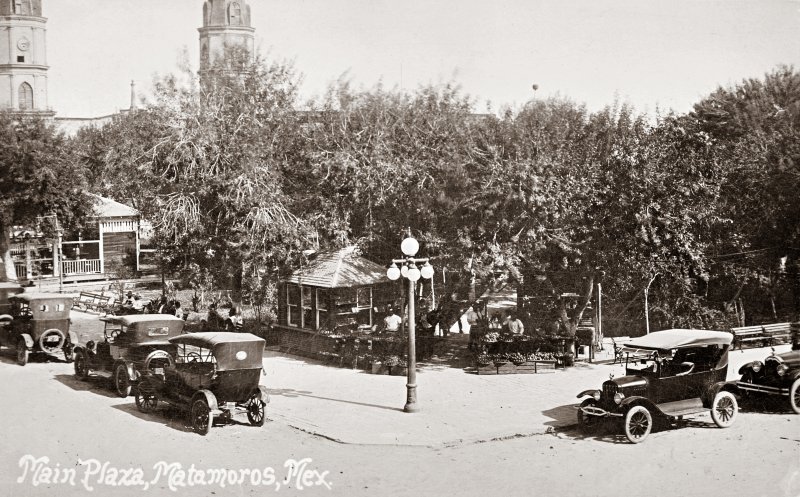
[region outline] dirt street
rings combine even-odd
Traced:
[[[16,366],[12,350],[0,351],[0,396],[3,400],[3,433],[0,451],[0,495],[16,496],[125,495],[264,495],[268,494],[365,496],[386,495],[536,496],[707,495],[800,496],[800,418],[778,405],[747,407],[730,429],[717,429],[706,415],[684,427],[657,432],[642,444],[633,445],[610,433],[588,438],[572,431],[438,448],[346,445],[316,437],[271,420],[260,428],[239,424],[216,427],[204,438],[186,429],[181,412],[163,410],[146,416],[136,409],[133,397],[122,399],[115,396],[99,378],[85,383],[74,378],[71,364],[33,359],[27,367]],[[85,331],[87,323],[74,323]]]

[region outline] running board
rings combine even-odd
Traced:
[[[681,416],[700,413],[708,410],[708,408],[704,407],[700,398],[690,399],[659,404],[656,406],[665,414],[671,416]]]
[[[756,384],[738,381],[737,385],[739,389],[747,391],[752,391],[762,393],[778,395],[789,395],[789,388],[783,388]]]
[[[96,370],[90,370],[90,374],[91,376],[100,377],[108,379],[112,378],[113,374],[114,373],[110,372],[101,370],[94,371]]]

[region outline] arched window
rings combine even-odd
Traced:
[[[14,0],[14,13],[20,15],[27,15],[31,14],[31,7],[30,0]]]
[[[209,6],[208,2],[206,1],[203,6],[203,18],[204,26],[208,26],[210,23],[209,16],[208,12]]]
[[[33,90],[30,84],[24,81],[19,87],[18,95],[19,99],[19,110],[32,110],[34,106],[33,97]]]
[[[241,25],[241,7],[238,2],[234,2],[229,5],[228,12],[228,19],[229,25]]]

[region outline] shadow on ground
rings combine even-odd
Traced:
[[[314,395],[309,391],[303,391],[292,389],[286,389],[275,388],[267,390],[270,396],[276,396],[288,398],[295,398],[302,397],[341,403],[379,409],[395,411],[402,411],[402,408],[393,407],[367,403],[358,402],[349,400],[339,399]]]

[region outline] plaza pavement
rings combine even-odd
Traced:
[[[298,429],[344,443],[437,446],[540,434],[571,427],[576,424],[576,395],[584,389],[597,388],[612,374],[622,376],[625,370],[620,364],[596,363],[578,363],[575,367],[537,374],[481,375],[467,373],[464,369],[443,366],[421,365],[417,374],[419,413],[406,413],[402,410],[406,399],[406,378],[401,376],[373,375],[363,371],[327,366],[311,360],[266,350],[264,362],[267,375],[263,382],[271,391],[271,401],[268,405],[268,418],[286,423]],[[730,352],[729,380],[738,379],[738,368],[748,361],[765,358],[772,350],[768,348],[755,348]],[[789,344],[776,347],[777,352],[789,351]]]

